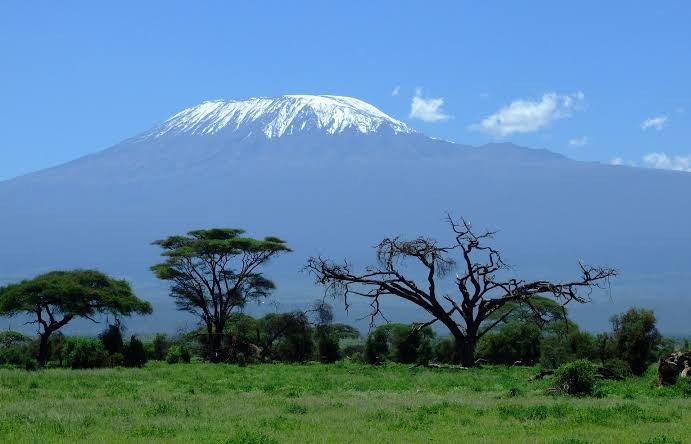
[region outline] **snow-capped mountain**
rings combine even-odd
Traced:
[[[387,236],[430,236],[446,244],[450,235],[443,220],[446,212],[467,217],[479,228],[499,229],[497,244],[522,278],[573,278],[579,260],[619,268],[623,275],[613,282],[612,298],[593,296],[600,306],[573,313],[585,327],[605,329],[610,315],[634,304],[655,308],[664,332],[687,331],[688,315],[678,308],[691,280],[691,206],[678,204],[691,188],[691,174],[578,162],[546,150],[529,149],[506,143],[473,147],[429,138],[361,100],[335,96],[286,96],[274,98],[205,102],[176,114],[162,124],[111,147],[60,166],[0,183],[0,285],[53,269],[93,267],[131,280],[139,294],[154,302],[154,319],[145,323],[130,323],[133,332],[185,323],[167,296],[167,289],[150,274],[149,267],[160,260],[158,250],[150,245],[152,240],[193,229],[217,226],[244,228],[252,236],[275,235],[286,239],[294,252],[276,261],[267,272],[278,286],[276,297],[287,311],[310,303],[323,292],[301,270],[309,254],[347,260],[359,268],[376,260],[371,247]],[[393,307],[390,319],[425,321],[405,305]],[[351,322],[364,312],[355,311]]]
[[[404,123],[389,116],[373,106],[361,100],[349,97],[325,95],[287,95],[275,98],[265,97],[225,101],[221,100],[207,101],[179,112],[167,120],[161,125],[144,134],[142,139],[148,139],[181,134],[194,135],[211,135],[223,132],[236,133],[240,136],[261,135],[269,139],[306,132],[318,132],[332,135],[344,133],[377,134],[409,134],[414,132]]]

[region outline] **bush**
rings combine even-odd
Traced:
[[[661,340],[661,336],[655,325],[656,319],[651,310],[632,308],[623,314],[612,317],[613,337],[619,357],[628,363],[632,371],[636,375],[642,375],[648,366],[655,358],[654,351]]]
[[[371,364],[379,364],[385,362],[388,356],[389,350],[387,333],[383,328],[378,328],[368,336],[365,344],[364,357],[365,362]]]
[[[596,366],[591,362],[587,360],[581,359],[563,365],[556,370],[553,389],[560,393],[578,396],[592,395],[595,387],[596,379]]]
[[[155,360],[162,360],[166,359],[167,353],[170,346],[169,340],[166,335],[162,334],[157,334],[154,338],[152,342],[152,358]]]
[[[540,363],[543,368],[555,369],[565,363],[580,359],[594,359],[598,357],[598,344],[595,337],[588,333],[579,331],[577,326],[570,324],[568,332],[564,329],[558,327],[555,332],[543,338],[540,344]]]
[[[89,338],[84,338],[75,337],[71,338],[67,338],[65,348],[66,361],[65,364],[74,369],[102,368],[108,366],[108,354],[100,340]]]
[[[183,344],[176,344],[169,347],[168,352],[166,357],[166,361],[170,364],[181,363],[190,363],[191,359],[191,355],[189,349]]]
[[[123,341],[120,326],[118,325],[109,325],[103,332],[99,334],[99,338],[107,352],[111,355],[115,353],[123,353]]]
[[[612,358],[605,361],[603,367],[606,371],[611,372],[614,376],[622,378],[628,377],[632,375],[632,371],[628,363],[621,359],[616,358]]]
[[[339,358],[339,343],[337,339],[333,336],[326,332],[319,335],[318,342],[318,346],[319,358],[320,362],[325,363],[332,363],[336,362]]]
[[[458,361],[456,345],[454,337],[448,337],[443,339],[436,344],[434,348],[434,356],[437,361],[441,363],[454,363]]]
[[[356,342],[345,340],[341,348],[341,353],[344,357],[348,358],[353,359],[355,354],[363,355],[364,349],[364,343],[360,341]]]
[[[391,358],[396,362],[409,364],[418,362],[421,358],[421,350],[427,354],[423,359],[431,359],[431,342],[434,336],[434,332],[428,327],[420,329],[415,325],[391,324]]]
[[[147,358],[145,349],[143,343],[134,336],[132,336],[129,343],[125,348],[124,353],[124,362],[125,366],[130,367],[141,367],[147,362]]]
[[[539,327],[535,323],[515,321],[502,326],[497,332],[486,335],[479,341],[477,355],[494,364],[512,364],[519,362],[524,365],[533,365],[538,359],[540,355],[540,348],[541,332]]]

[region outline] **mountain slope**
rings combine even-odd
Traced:
[[[173,310],[164,285],[154,279],[147,268],[158,260],[158,252],[149,242],[167,235],[208,226],[241,227],[254,236],[276,235],[286,239],[295,252],[273,262],[269,272],[280,287],[276,295],[286,310],[310,302],[322,293],[301,270],[308,255],[320,254],[364,266],[375,259],[371,246],[386,235],[449,237],[443,220],[446,212],[467,217],[478,226],[501,230],[495,241],[523,277],[569,278],[576,270],[577,260],[618,267],[623,277],[614,281],[611,294],[596,294],[597,306],[574,311],[587,328],[605,328],[609,314],[633,304],[656,307],[664,332],[686,332],[687,284],[691,276],[691,209],[677,199],[691,191],[691,174],[576,162],[545,150],[533,150],[509,144],[493,144],[475,148],[432,139],[408,129],[396,131],[397,120],[368,110],[371,105],[350,107],[355,99],[328,102],[333,107],[321,112],[316,104],[288,116],[275,110],[294,100],[311,103],[312,99],[266,99],[277,105],[261,113],[237,111],[237,102],[224,102],[229,108],[192,121],[184,111],[156,128],[103,151],[64,165],[0,183],[0,246],[0,280],[11,281],[50,269],[93,266],[132,280],[139,294],[152,300],[157,311],[148,322],[130,321],[135,331],[178,327],[192,321]],[[420,320],[406,305],[392,303],[393,319]],[[355,113],[346,119],[330,115],[340,109]]]

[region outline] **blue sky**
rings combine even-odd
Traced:
[[[337,2],[174,2],[49,2],[3,1],[0,6],[0,180],[57,164],[104,148],[144,130],[181,109],[206,99],[280,95],[289,93],[334,94],[359,97],[429,135],[474,145],[502,139],[531,147],[550,149],[576,159],[609,162],[617,158],[623,163],[677,169],[690,169],[691,141],[691,3],[686,1],[644,2],[536,2],[383,2],[359,1]]]

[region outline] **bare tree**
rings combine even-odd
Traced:
[[[455,338],[461,362],[464,366],[475,365],[474,353],[478,340],[510,316],[516,306],[531,306],[531,297],[551,295],[564,306],[573,301],[580,303],[590,302],[593,289],[607,287],[610,278],[617,275],[616,269],[589,266],[579,262],[580,276],[575,281],[554,283],[544,280],[532,281],[501,277],[510,270],[498,250],[489,245],[495,233],[487,230],[478,235],[466,220],[456,221],[447,217],[455,240],[446,247],[431,239],[422,237],[412,240],[402,240],[396,237],[384,239],[377,247],[377,264],[366,268],[363,273],[355,273],[348,262],[340,264],[318,257],[311,257],[305,267],[332,295],[343,297],[348,310],[351,296],[369,298],[371,307],[370,318],[373,326],[376,316],[384,316],[381,310],[381,298],[391,296],[404,299],[418,306],[430,315],[431,319],[419,324],[418,329],[438,322],[444,325]],[[453,296],[440,291],[441,280],[449,275],[457,269],[453,283],[458,292]],[[514,307],[505,311],[499,316],[491,316],[502,307]],[[418,272],[405,268],[411,262],[418,267]],[[534,309],[536,316],[542,316],[540,310]],[[414,276],[419,276],[419,283]]]

